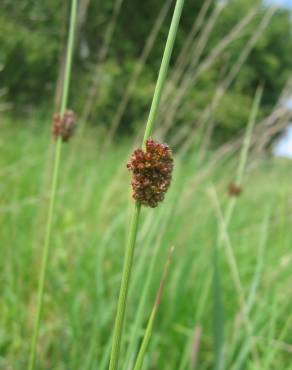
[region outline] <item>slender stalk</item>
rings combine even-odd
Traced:
[[[173,246],[170,250],[164,269],[163,275],[160,284],[156,297],[154,305],[148,322],[142,342],[133,370],[141,370],[143,365],[147,349],[151,338],[153,327],[160,303],[164,288],[167,277],[172,259],[172,257],[174,250]]]
[[[158,226],[159,224],[159,234],[157,237],[155,242],[150,239],[150,241],[144,243],[144,247],[150,243],[152,247],[152,253],[151,259],[149,262],[149,267],[147,267],[147,272],[145,276],[145,271],[142,267],[144,262],[140,257],[140,264],[135,268],[144,276],[143,280],[145,281],[141,290],[141,296],[137,308],[136,312],[136,316],[132,326],[133,327],[130,333],[130,339],[122,369],[125,370],[131,369],[135,359],[136,350],[139,344],[140,340],[140,336],[139,334],[143,325],[145,306],[150,289],[151,285],[152,278],[155,270],[155,266],[157,262],[158,252],[161,242],[162,237],[163,236],[170,218],[173,213],[173,207],[170,207],[167,212],[161,212],[155,219]],[[133,283],[132,287],[132,291],[138,288]],[[147,234],[152,234],[153,230]]]
[[[34,368],[36,353],[36,347],[37,343],[40,324],[41,314],[43,301],[44,289],[45,280],[48,262],[49,246],[52,224],[53,214],[57,184],[59,168],[61,152],[61,140],[58,140],[56,148],[55,160],[54,164],[53,175],[51,190],[50,200],[45,237],[43,251],[39,280],[37,300],[37,308],[33,334],[31,345],[29,364],[28,369],[33,370]]]
[[[213,277],[214,307],[213,317],[214,321],[214,370],[220,370],[224,368],[224,309],[222,301],[222,286],[220,282],[220,270],[218,264],[218,250],[225,242],[227,251],[228,261],[230,263],[235,282],[236,287],[239,293],[240,301],[244,310],[246,305],[237,266],[232,247],[227,242],[230,240],[226,240],[227,232],[236,204],[236,198],[232,197],[228,203],[225,214],[222,217],[221,221],[222,225],[220,225],[216,244],[214,248],[213,263],[214,273]],[[255,124],[259,106],[261,99],[263,90],[260,86],[256,92],[245,134],[236,175],[236,184],[241,185],[242,183],[248,157],[253,128]],[[251,337],[252,329],[248,316],[244,316],[246,321],[248,330]],[[256,351],[253,351],[256,359],[258,358]],[[217,193],[213,191],[213,200]]]
[[[67,53],[65,71],[63,90],[62,96],[61,107],[60,111],[61,115],[65,112],[67,106],[69,89],[70,79],[72,67],[73,49],[74,45],[74,41],[76,21],[77,6],[78,0],[72,0],[71,5],[70,23],[69,30],[67,49]]]
[[[241,149],[240,154],[239,162],[235,178],[235,183],[241,187],[244,175],[246,167],[248,156],[248,152],[250,148],[250,144],[251,142],[253,129],[255,125],[259,107],[263,91],[262,87],[258,87],[254,99],[249,119],[246,129]],[[226,229],[228,229],[233,213],[237,200],[233,196],[229,201],[226,207],[226,210],[224,214],[224,222],[226,226]],[[224,240],[224,236],[221,231],[219,234],[219,238],[217,241],[218,247],[220,248]]]
[[[51,234],[55,204],[58,179],[61,155],[62,141],[60,137],[59,137],[56,144],[53,170],[53,174],[50,193],[50,198],[47,221],[45,235],[39,280],[37,298],[37,304],[36,315],[31,343],[29,361],[28,366],[28,370],[32,370],[35,368],[36,352],[36,348],[38,339],[43,303],[44,289],[46,277],[48,262]],[[63,89],[60,113],[63,115],[66,109],[68,98],[69,86],[72,62],[74,38],[74,32],[76,21],[77,0],[72,0],[69,32],[67,48],[67,54]]]
[[[134,251],[139,220],[141,205],[138,201],[134,205],[126,248],[126,253],[125,257],[118,303],[113,336],[113,341],[110,361],[109,370],[116,370],[118,366],[124,318],[125,314],[129,284],[133,260]],[[155,89],[144,136],[142,146],[145,147],[146,142],[152,133],[154,125],[156,120],[162,92],[164,87],[170,59],[179,22],[183,6],[184,0],[177,0],[174,11],[167,39],[161,64]]]
[[[163,56],[155,89],[154,94],[146,127],[143,142],[144,147],[147,140],[151,135],[153,130],[153,128],[156,119],[161,98],[162,91],[164,86],[168,69],[170,59],[178,26],[184,2],[184,0],[177,0],[172,20],[170,27],[166,44]]]
[[[121,338],[127,298],[129,282],[130,278],[133,259],[134,252],[134,248],[136,240],[139,218],[141,206],[138,202],[135,202],[129,231],[123,270],[120,291],[114,331],[113,340],[110,363],[109,370],[117,369],[120,347]]]
[[[221,271],[219,267],[218,254],[218,250],[217,245],[214,245],[212,256],[212,267],[213,273],[212,280],[213,302],[213,327],[214,349],[214,370],[220,370],[224,369],[224,337],[225,319],[225,315],[223,301],[223,290],[221,280]]]
[[[250,149],[250,145],[252,137],[252,133],[256,122],[256,118],[258,113],[259,108],[262,97],[263,92],[263,88],[260,86],[257,90],[255,96],[252,107],[246,131],[244,138],[242,149],[240,153],[239,165],[238,166],[236,178],[236,182],[241,185],[243,178],[247,162],[249,149]]]

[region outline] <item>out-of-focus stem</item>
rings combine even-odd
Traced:
[[[28,366],[28,370],[32,370],[35,368],[36,350],[43,304],[44,288],[48,264],[49,251],[54,210],[59,170],[60,164],[62,143],[62,139],[59,137],[56,144],[53,171],[53,175],[50,194],[50,200],[45,235],[39,280],[37,298],[37,303],[36,314],[30,350],[30,354]],[[68,98],[69,87],[72,61],[74,38],[74,33],[76,21],[77,0],[72,0],[69,32],[67,48],[67,54],[63,89],[60,113],[62,117],[66,109]]]

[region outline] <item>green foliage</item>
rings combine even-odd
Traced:
[[[53,0],[36,1],[25,0],[20,3],[12,0],[3,0],[0,4],[0,86],[6,93],[1,99],[13,104],[15,110],[22,110],[28,107],[35,109],[50,106],[53,100],[62,52],[65,44],[65,31],[68,23],[69,1]],[[262,111],[268,112],[275,103],[292,70],[292,40],[290,11],[279,8],[254,47],[215,113],[216,129],[219,137],[225,138],[232,135],[246,123],[246,114],[250,105],[250,99],[259,83],[265,87],[262,103]],[[110,40],[108,52],[99,69],[97,87],[98,93],[91,110],[91,122],[108,127],[123,95],[159,13],[163,3],[153,0],[141,3],[134,0],[123,1],[114,28],[113,36]],[[72,104],[77,112],[82,112],[88,96],[88,90],[96,73],[96,65],[110,25],[117,0],[110,0],[105,2],[90,1],[86,17],[79,30],[74,65],[74,78],[73,89],[70,96]],[[257,29],[267,8],[262,4],[255,17],[240,36],[229,45],[210,68],[201,75],[196,83],[190,87],[180,107],[175,123],[193,124],[211,100],[217,85],[226,75],[237,59],[240,53]],[[171,15],[169,11],[143,69],[143,78],[139,78],[121,121],[120,127],[122,131],[130,131],[146,118],[159,66],[161,54],[166,37]],[[216,21],[199,61],[203,61],[240,20],[257,4],[252,0],[232,0],[223,10]],[[189,1],[185,5],[172,61],[173,68],[204,1]],[[196,34],[198,38],[215,6],[214,1],[207,11],[207,15]],[[185,59],[188,65],[192,60],[192,56],[187,53]]]
[[[1,69],[0,76],[1,86],[8,89],[8,99],[19,103],[32,105],[34,107],[51,95],[54,89],[58,62],[58,54],[61,46],[62,34],[62,24],[64,21],[64,12],[62,13],[62,2],[55,0],[48,0],[40,2],[30,1],[18,2],[7,0],[3,0],[0,5],[0,61]],[[59,8],[58,12],[54,11]]]
[[[130,179],[124,166],[128,158],[131,142],[120,143],[101,154],[103,137],[97,129],[90,126],[83,139],[77,137],[64,147],[60,183],[57,193],[57,202],[43,317],[38,350],[38,370],[55,369],[107,370],[112,327],[121,273],[130,195],[126,192]],[[210,281],[212,272],[212,253],[218,229],[217,218],[206,190],[212,181],[215,185],[222,210],[227,203],[226,187],[235,175],[238,158],[219,164],[205,177],[208,161],[198,168],[196,152],[186,157],[175,156],[175,169],[174,180],[164,203],[154,211],[143,209],[133,271],[122,363],[127,355],[128,344],[135,332],[134,348],[138,347],[154,301],[169,247],[175,245],[176,249],[159,310],[147,358],[147,368],[166,370],[190,369],[194,328],[199,326],[203,329],[197,361],[201,370],[211,370],[213,364],[212,323],[210,319],[212,313]],[[289,203],[291,191],[291,163],[284,161],[262,161],[249,167],[242,195],[237,201],[228,229],[249,309],[249,316],[254,329],[260,362],[258,367],[252,353],[246,328],[239,315],[240,309],[238,295],[223,248],[218,248],[218,259],[221,275],[225,313],[225,354],[227,369],[244,368],[248,370],[265,368],[291,370],[291,305],[289,293],[291,285],[290,265],[292,236],[290,230],[291,207]],[[50,162],[48,139],[50,132],[48,122],[7,121],[1,117],[0,164],[1,187],[0,228],[1,257],[0,262],[0,316],[1,320],[0,343],[0,369],[25,370],[34,316],[40,259],[49,190],[48,173]],[[263,220],[266,224],[267,206],[272,210],[268,236],[263,237]],[[142,299],[142,311],[136,311]],[[186,352],[186,364],[181,365]]]

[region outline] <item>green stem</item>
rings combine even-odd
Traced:
[[[29,363],[28,369],[33,370],[34,368],[36,353],[36,347],[37,343],[40,324],[41,315],[43,300],[45,279],[47,270],[49,250],[50,238],[52,226],[52,222],[54,209],[57,184],[59,168],[61,153],[61,147],[62,141],[58,140],[56,148],[56,153],[54,165],[50,201],[48,215],[46,229],[44,244],[42,259],[41,268],[39,279],[38,291],[37,302],[37,308],[31,347]]]
[[[137,231],[141,206],[137,201],[134,206],[128,237],[126,248],[126,253],[125,257],[120,290],[115,324],[113,336],[113,340],[111,356],[109,368],[110,370],[117,369],[120,349],[120,345],[124,318],[125,313],[128,290],[129,282],[131,273],[131,269],[133,262],[134,249],[137,235]]]
[[[252,106],[251,112],[248,123],[246,131],[244,138],[242,149],[240,155],[239,165],[237,170],[236,183],[239,185],[241,185],[243,178],[248,156],[248,152],[250,148],[250,145],[252,137],[252,133],[255,125],[256,119],[258,112],[260,103],[262,98],[263,89],[260,85],[256,91],[255,97]]]
[[[72,67],[73,51],[74,45],[75,27],[76,23],[77,5],[78,0],[72,0],[71,7],[70,21],[67,48],[67,52],[65,69],[64,74],[64,80],[62,96],[60,113],[63,115],[66,109],[68,100],[69,87]]]
[[[163,274],[158,291],[156,297],[155,301],[145,332],[135,364],[133,370],[141,370],[143,366],[144,360],[146,353],[152,334],[154,324],[160,303],[164,288],[169,271],[170,266],[174,249],[173,246],[170,250],[167,261],[165,265]]]
[[[156,85],[152,102],[148,119],[143,140],[143,147],[145,147],[146,141],[152,135],[153,128],[157,115],[162,93],[166,78],[170,59],[176,35],[181,14],[184,2],[184,0],[177,0],[167,39],[163,56]]]
[[[220,269],[218,265],[218,249],[224,244],[224,236],[231,221],[237,200],[235,198],[231,198],[227,205],[226,211],[223,218],[222,223],[223,228],[220,228],[218,234],[217,243],[214,248],[213,261],[213,268],[214,272],[213,277],[213,295],[214,307],[213,311],[214,331],[214,370],[220,370],[224,368],[224,308],[222,300],[222,288],[220,280]],[[256,92],[245,134],[240,156],[236,177],[236,184],[241,185],[242,183],[247,161],[253,131],[262,95],[263,90],[260,86]],[[239,272],[235,271],[237,277]]]
[[[48,264],[49,251],[55,204],[57,186],[61,155],[62,142],[61,138],[58,138],[55,149],[55,153],[52,182],[50,193],[50,198],[47,221],[45,235],[39,280],[37,298],[37,304],[36,315],[31,343],[29,361],[28,366],[28,370],[32,370],[35,368],[36,352],[36,348],[38,339],[43,303],[44,289]],[[72,0],[69,34],[67,48],[67,54],[65,70],[64,81],[60,113],[63,115],[66,109],[68,98],[69,86],[71,70],[74,39],[74,32],[76,20],[77,0]]]
[[[125,257],[118,303],[113,336],[113,341],[110,361],[109,370],[117,370],[118,366],[124,319],[127,301],[127,297],[132,266],[136,238],[139,220],[141,205],[140,203],[136,202],[133,210],[128,239],[126,246],[126,253]],[[142,145],[145,149],[146,142],[152,133],[154,125],[157,115],[163,89],[165,82],[175,38],[184,1],[185,0],[177,0],[172,19],[167,39],[161,64],[155,89],[144,136]]]

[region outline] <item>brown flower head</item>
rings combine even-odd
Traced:
[[[52,133],[55,139],[59,137],[61,137],[63,142],[67,142],[73,135],[75,128],[75,115],[73,111],[69,110],[67,110],[63,115],[62,117],[60,113],[58,113],[54,114],[53,122]]]
[[[242,187],[241,187],[238,185],[234,183],[230,183],[228,187],[228,193],[230,196],[237,197],[241,195],[242,191]]]
[[[133,189],[133,198],[144,206],[148,206],[154,208],[158,205],[159,202],[163,201],[165,194],[169,187],[171,182],[173,166],[173,159],[171,151],[168,145],[162,144],[151,139],[146,140],[146,150],[138,149],[134,150],[129,162],[127,164],[127,168],[132,172],[133,176],[131,184]]]

